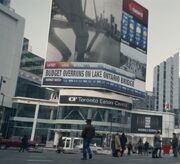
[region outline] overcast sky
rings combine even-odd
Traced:
[[[180,51],[180,0],[135,0],[149,10],[148,36],[148,46],[147,69],[146,86],[146,90],[152,91],[153,77],[153,68],[169,57]],[[47,47],[48,32],[49,24],[50,8],[51,0],[11,0],[11,7],[15,9],[16,13],[22,16],[26,19],[25,36],[27,38],[30,40],[30,44],[32,47],[32,52],[40,56],[45,58]]]

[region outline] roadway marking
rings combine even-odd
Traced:
[[[39,156],[41,155],[37,156],[30,156],[30,158],[33,158],[31,159],[36,158],[47,158],[44,156]]]
[[[130,159],[128,160],[140,161],[144,160],[146,159]]]
[[[53,160],[41,160],[31,159],[26,160],[29,162],[53,162]]]

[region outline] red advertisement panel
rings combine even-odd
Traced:
[[[136,2],[132,0],[127,0],[123,1],[123,11],[124,11],[131,15],[137,19],[142,23],[146,25],[148,24],[148,10]]]

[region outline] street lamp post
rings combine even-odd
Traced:
[[[0,79],[0,91],[1,93],[2,84],[7,82],[6,81],[5,79],[4,81],[4,78],[1,74]],[[5,94],[3,93],[0,94],[3,96],[1,102],[1,106],[3,106],[4,102],[4,98]]]
[[[113,121],[111,116],[110,128],[110,132],[109,141],[109,147],[111,148],[112,135],[112,121]]]
[[[2,97],[3,95],[1,103],[2,112],[0,120],[0,130],[2,133],[2,128],[4,117],[4,113],[5,111],[4,106],[3,108],[5,94],[3,93],[1,93]]]
[[[110,135],[109,142],[109,146],[111,149],[111,144],[113,137],[113,121],[118,117],[112,114],[110,118]]]
[[[1,76],[0,81],[0,92],[1,90],[2,84],[7,82],[5,81],[7,80],[4,80],[3,76]]]
[[[1,104],[2,112],[0,120],[0,130],[2,133],[2,128],[4,117],[5,108],[3,107],[4,103],[5,94],[3,93],[1,93],[2,96]],[[6,83],[6,81],[2,75],[0,77],[0,92],[1,92],[2,84],[5,83]]]
[[[3,108],[5,94],[3,93],[1,93],[2,97],[1,105]]]

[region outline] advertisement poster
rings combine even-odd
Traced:
[[[158,129],[162,134],[162,116],[147,115],[139,114],[132,114],[132,116],[131,123],[132,121],[131,128],[131,132],[134,133],[140,133],[151,134],[155,134]]]
[[[145,89],[146,59],[145,55],[141,56],[137,53],[126,51],[126,47],[121,46],[122,36],[121,32],[122,28],[121,24],[124,17],[123,5],[125,1],[121,0],[94,0],[90,1],[84,0],[52,0],[52,7],[49,34],[48,46],[42,82],[42,86],[49,87],[70,88],[105,89],[137,97],[144,97]],[[128,30],[129,35],[135,35],[133,32]],[[127,39],[132,40],[139,35],[130,37],[133,37]],[[66,74],[67,71],[72,73]],[[130,54],[134,57],[129,57]],[[129,46],[123,43],[125,46]],[[135,50],[133,47],[129,47]]]

